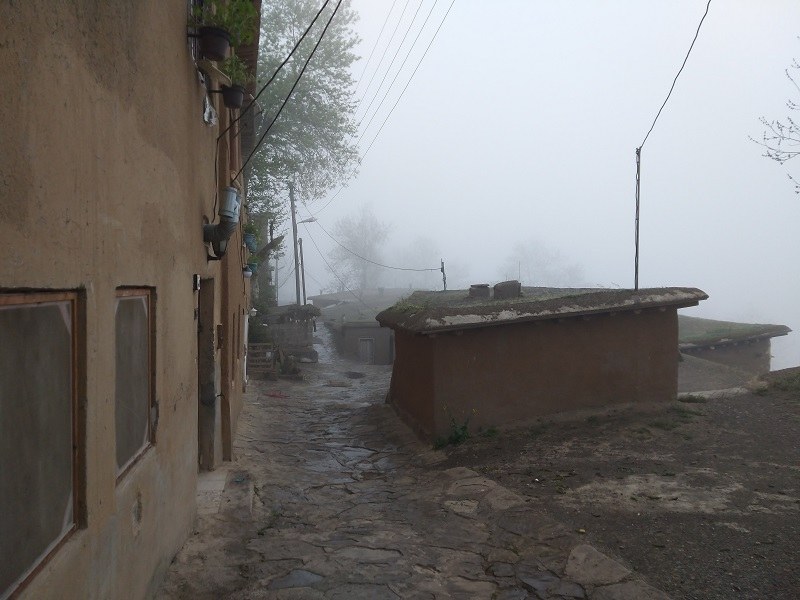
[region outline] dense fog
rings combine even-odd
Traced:
[[[519,277],[524,285],[634,287],[635,154],[661,106],[692,41],[706,3],[698,0],[665,1],[555,2],[457,0],[443,22],[450,1],[437,4],[393,87],[388,87],[431,5],[426,1],[411,27],[417,0],[399,17],[404,1],[353,0],[352,6],[359,11],[360,59],[353,68],[360,119],[374,93],[373,111],[388,88],[386,100],[364,133],[361,150],[370,149],[348,186],[298,208],[300,220],[314,215],[318,221],[301,225],[309,295],[342,287],[323,260],[348,231],[341,220],[374,224],[386,232],[378,245],[364,248],[372,260],[391,266],[438,269],[444,259],[449,289]],[[795,333],[773,340],[773,369],[800,364],[800,282],[798,275],[800,198],[787,174],[800,175],[800,157],[783,165],[763,157],[761,117],[784,120],[790,112],[785,103],[800,96],[785,72],[800,55],[800,4],[794,0],[762,2],[732,0],[712,5],[676,87],[642,150],[640,287],[691,286],[703,289],[711,298],[685,313],[717,319],[789,325]],[[441,289],[441,273],[374,268],[368,286]],[[280,302],[294,301],[289,254],[279,261]],[[417,63],[419,68],[390,116],[386,118]],[[391,70],[387,68],[406,29],[408,34]],[[443,23],[423,61],[419,62],[439,23]],[[388,47],[389,32],[396,25],[398,33]],[[356,225],[354,240],[365,232]]]

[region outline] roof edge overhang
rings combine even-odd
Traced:
[[[786,326],[782,328],[774,331],[761,333],[753,335],[736,338],[724,338],[714,341],[695,343],[688,342],[679,344],[679,350],[684,350],[703,349],[712,347],[734,345],[779,337],[787,335],[793,330]]]
[[[667,309],[679,309],[698,305],[700,301],[709,298],[706,294],[692,298],[686,298],[663,302],[639,305],[635,304],[620,306],[608,306],[572,312],[553,313],[528,315],[513,319],[494,320],[427,327],[424,329],[408,328],[396,323],[388,323],[381,319],[377,319],[381,326],[403,331],[417,335],[428,336],[444,333],[475,329],[512,325],[523,323],[550,321],[557,321],[623,313],[657,312]]]

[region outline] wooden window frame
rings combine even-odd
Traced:
[[[116,481],[118,485],[134,468],[155,444],[155,429],[153,415],[153,410],[155,406],[155,320],[154,316],[155,304],[155,290],[151,287],[130,287],[125,286],[116,288],[115,301],[115,329],[116,327],[116,303],[123,298],[146,297],[147,301],[148,332],[149,336],[148,351],[149,382],[148,389],[147,432],[146,441],[128,461],[122,468],[117,471]],[[115,457],[116,455],[116,434],[115,436]],[[115,339],[115,353],[116,351],[116,337]],[[115,399],[115,411],[116,409],[116,397]]]
[[[66,302],[70,304],[70,316],[71,338],[70,342],[71,360],[71,391],[72,477],[72,526],[50,543],[50,549],[28,568],[27,573],[7,590],[0,590],[0,594],[9,592],[9,598],[17,597],[43,569],[73,535],[77,530],[86,527],[85,494],[85,430],[79,405],[79,392],[85,392],[85,381],[86,365],[83,352],[85,348],[85,317],[82,312],[85,305],[82,295],[77,291],[47,291],[17,292],[0,292],[0,307],[26,306]]]

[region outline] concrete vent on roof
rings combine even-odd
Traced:
[[[470,286],[469,293],[469,297],[474,298],[490,298],[490,293],[489,284],[474,284]]]
[[[499,300],[517,298],[521,297],[521,283],[516,280],[507,281],[498,283],[494,286],[494,299]]]

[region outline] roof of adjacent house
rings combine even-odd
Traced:
[[[684,349],[689,349],[769,338],[785,335],[791,332],[790,328],[784,325],[742,323],[716,320],[679,315],[679,348]]]
[[[377,319],[383,326],[424,334],[471,328],[476,328],[531,321],[556,319],[589,315],[663,307],[684,307],[696,305],[701,300],[707,299],[707,294],[700,289],[677,287],[640,289],[568,288],[523,287],[521,297],[508,299],[478,298],[470,297],[467,289],[441,292],[417,292],[377,315]]]

